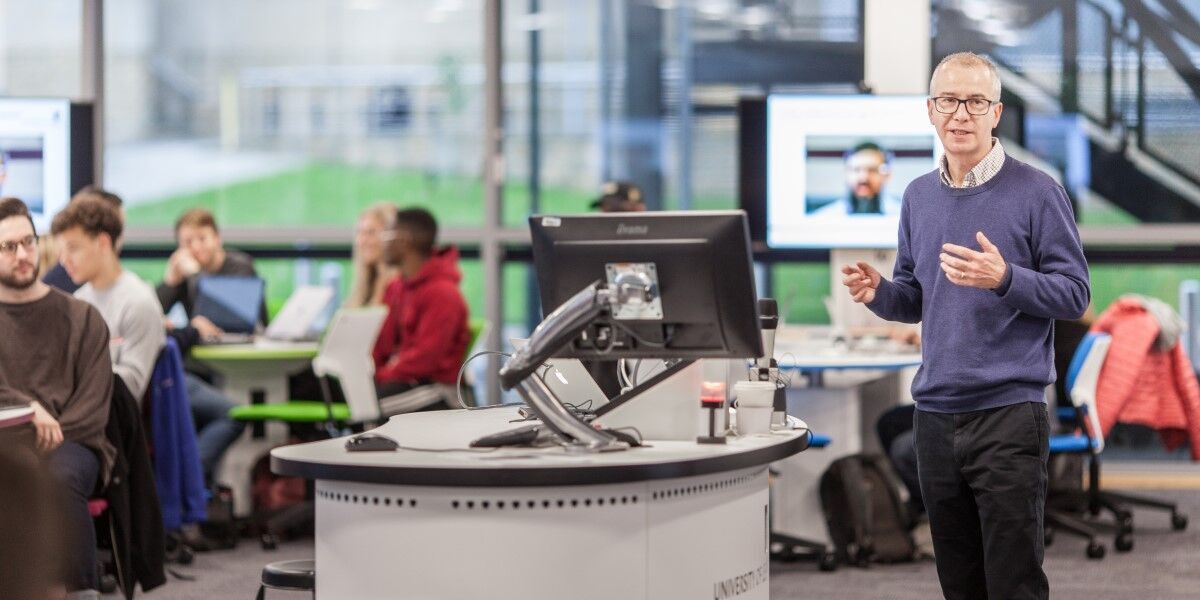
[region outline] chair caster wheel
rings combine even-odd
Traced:
[[[1087,545],[1086,554],[1089,559],[1098,560],[1104,558],[1106,549],[1104,545],[1096,542],[1092,542]]]
[[[1173,513],[1171,519],[1172,529],[1176,531],[1182,531],[1186,529],[1188,524],[1188,517],[1186,514],[1178,513]]]
[[[111,594],[116,592],[118,588],[118,583],[116,577],[110,574],[104,574],[99,581],[99,591],[103,594]]]
[[[175,559],[179,564],[184,566],[192,564],[194,560],[194,550],[187,545],[181,544],[175,557]]]
[[[1114,544],[1115,549],[1119,552],[1127,552],[1133,549],[1134,542],[1131,534],[1123,533],[1115,537]]]
[[[1055,537],[1054,530],[1050,529],[1046,529],[1044,532],[1044,546],[1048,547],[1052,545],[1054,541]]]
[[[826,552],[821,554],[818,559],[818,566],[820,571],[825,572],[831,572],[836,570],[838,566],[838,562],[835,554]]]
[[[271,533],[265,533],[260,536],[260,544],[263,550],[270,551],[276,550],[278,545],[278,537]]]
[[[1133,530],[1133,516],[1129,513],[1119,513],[1117,516],[1118,527],[1122,533],[1131,533]]]

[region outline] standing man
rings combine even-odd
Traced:
[[[1044,389],[1054,381],[1053,320],[1080,318],[1090,302],[1089,277],[1071,207],[1063,188],[1043,173],[1006,155],[993,133],[1002,113],[999,76],[992,61],[969,52],[947,56],[933,71],[926,111],[946,150],[937,170],[912,181],[904,195],[899,228],[897,261],[891,282],[865,263],[843,267],[844,283],[854,299],[884,319],[922,324],[923,363],[911,389],[917,406],[914,422],[920,485],[930,523],[940,583],[946,599],[1047,599],[1048,583],[1043,568],[1043,516],[1047,483],[1048,421]]]
[[[88,499],[101,488],[114,463],[117,452],[105,435],[113,384],[113,374],[108,348],[109,334],[103,318],[93,306],[51,288],[38,279],[37,235],[26,204],[15,198],[0,199],[0,333],[5,341],[0,346],[0,393],[8,403],[22,403],[33,406],[37,450],[46,458],[47,468],[58,485],[63,511],[61,522],[72,542],[63,560],[68,566],[65,585],[78,598],[98,597],[95,530],[87,506]]]

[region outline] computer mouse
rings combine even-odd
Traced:
[[[637,447],[642,445],[642,441],[632,434],[627,432],[627,431],[615,429],[605,429],[604,432],[615,437],[620,441],[627,443],[631,447]]]
[[[384,435],[367,433],[355,436],[348,439],[345,444],[346,450],[352,452],[387,451],[393,451],[399,448],[398,442]]]

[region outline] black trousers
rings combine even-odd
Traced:
[[[1046,492],[1049,425],[1046,404],[1025,402],[1004,407],[959,414],[942,414],[916,410],[914,422],[920,485],[932,532],[937,571],[944,596],[949,600],[1005,600],[1049,598],[1049,585],[1042,567],[1044,552],[1043,521]]]

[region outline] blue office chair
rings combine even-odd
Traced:
[[[1056,436],[1051,438],[1051,452],[1055,453],[1056,441],[1060,452],[1089,453],[1088,488],[1081,493],[1069,494],[1058,500],[1086,507],[1087,512],[1094,517],[1106,510],[1114,516],[1113,523],[1091,522],[1095,526],[1116,530],[1115,546],[1118,551],[1127,551],[1133,548],[1133,516],[1129,506],[1142,506],[1170,512],[1172,530],[1181,531],[1187,528],[1188,516],[1179,512],[1177,504],[1150,498],[1100,489],[1100,455],[1105,445],[1095,404],[1098,378],[1112,340],[1108,334],[1090,333],[1084,338],[1072,359],[1067,375],[1067,384],[1075,414],[1073,422],[1079,425],[1079,432],[1069,436]]]
[[[1091,434],[1100,431],[1098,418],[1095,408],[1095,394],[1100,372],[1112,341],[1109,335],[1089,333],[1082,341],[1074,354],[1066,376],[1066,385],[1072,404],[1070,414],[1060,414],[1060,421],[1077,424],[1075,431],[1052,435],[1049,440],[1049,452],[1052,456],[1064,454],[1088,454],[1093,472],[1092,483],[1082,498],[1080,493],[1057,492],[1048,497],[1045,512],[1045,541],[1048,546],[1053,540],[1053,532],[1060,529],[1088,540],[1086,555],[1092,559],[1103,559],[1106,547],[1096,540],[1100,534],[1095,524],[1086,522],[1077,515],[1081,508],[1094,502],[1092,490],[1098,480],[1098,461],[1095,457],[1103,447],[1102,436]],[[1122,527],[1115,544],[1120,552],[1132,548],[1131,534]],[[1118,514],[1118,524],[1124,523]]]
[[[836,570],[838,563],[836,554],[825,543],[784,534],[771,530],[770,535],[770,557],[786,561],[805,559],[811,559],[816,561],[820,570],[827,572]],[[827,447],[832,442],[831,437],[809,431],[809,440],[808,449]],[[776,471],[771,471],[771,475],[778,475]]]

